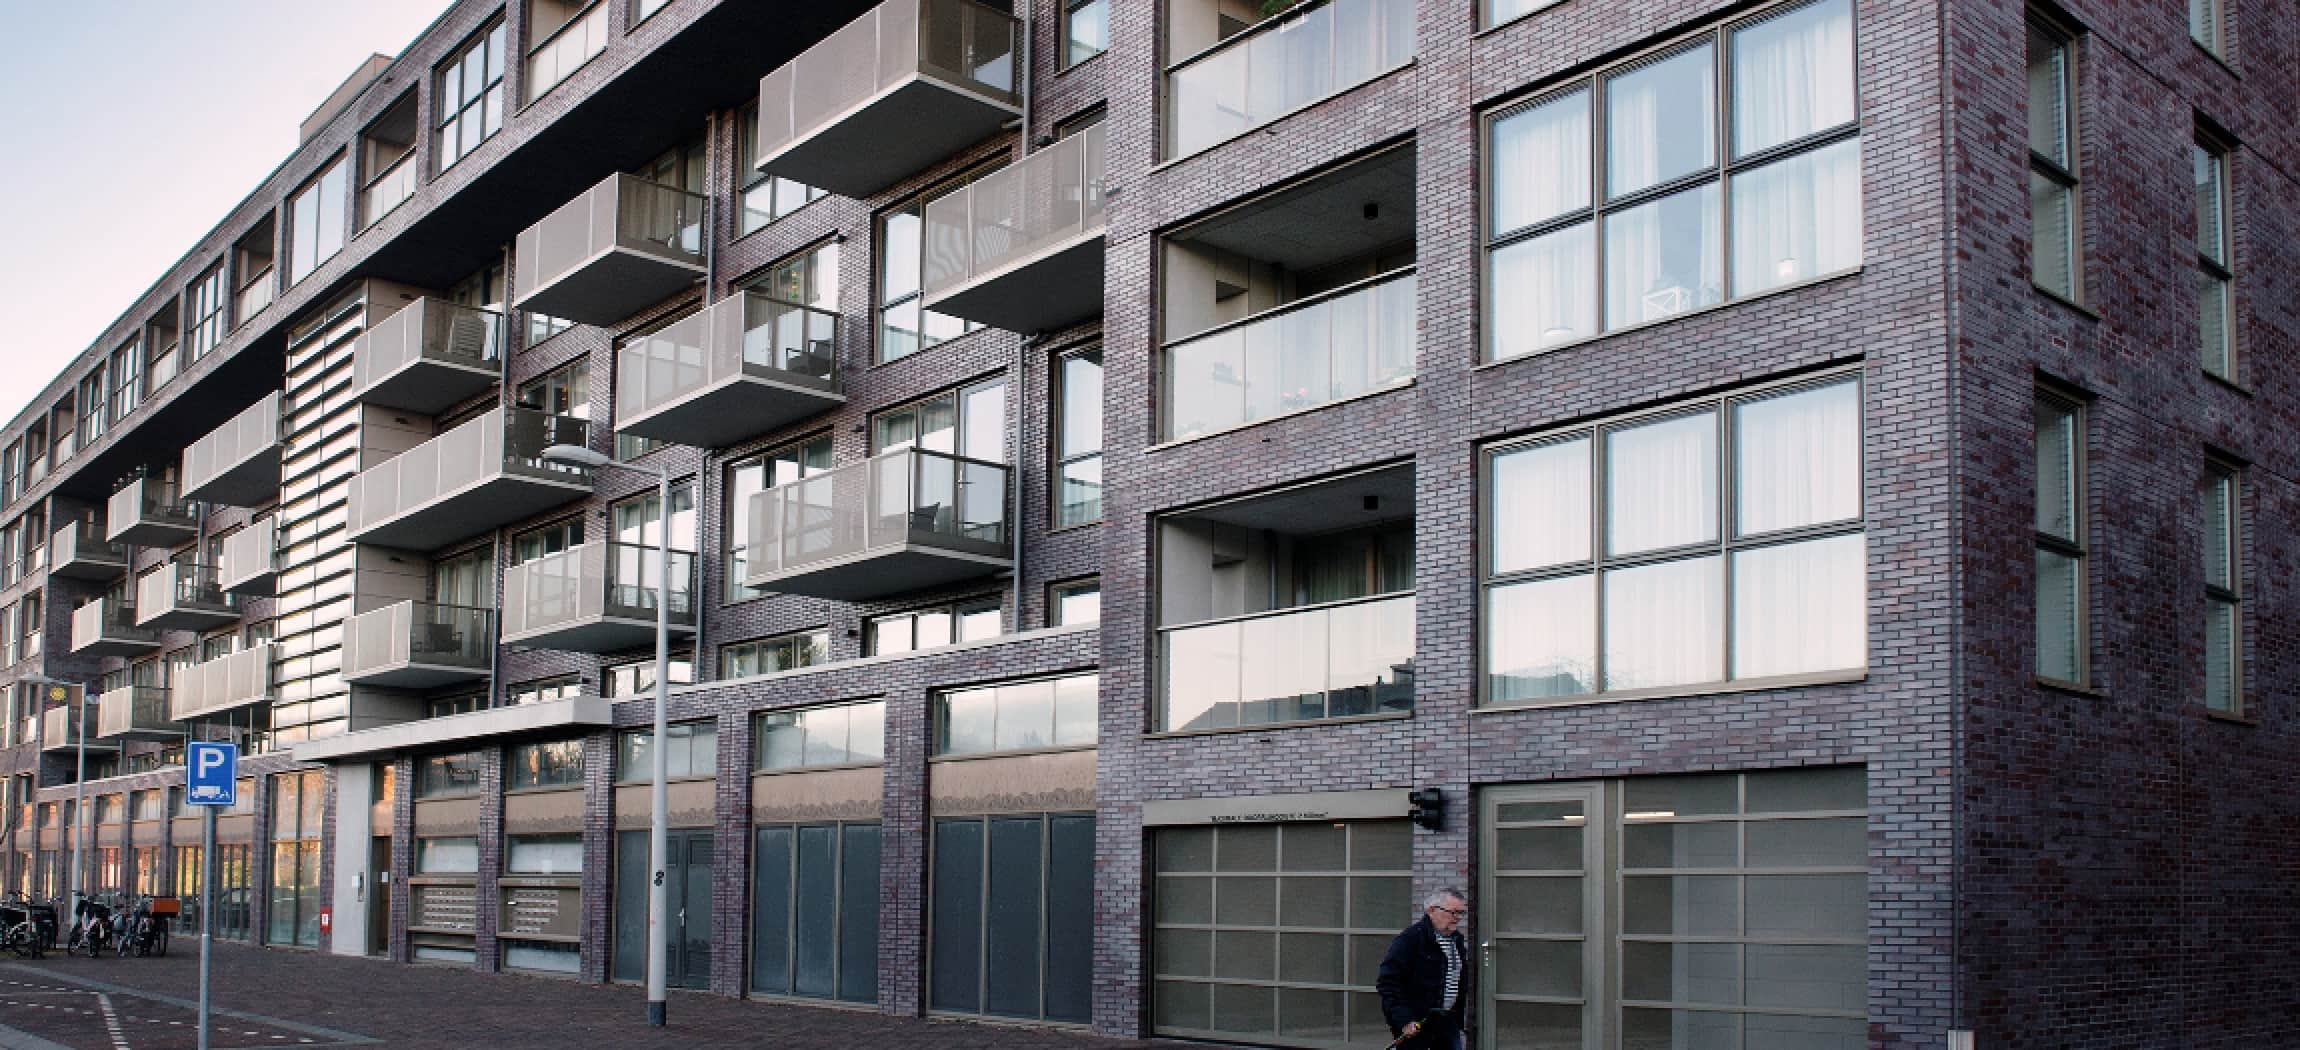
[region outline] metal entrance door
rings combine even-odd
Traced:
[[[1480,821],[1485,872],[1480,895],[1480,1050],[1599,1050],[1613,1045],[1597,1003],[1604,976],[1602,900],[1597,876],[1604,871],[1604,797],[1598,785],[1494,789],[1483,794]]]
[[[674,830],[667,833],[666,884],[668,891],[668,950],[667,983],[673,987],[708,988],[712,942],[711,879],[713,848],[709,830]],[[626,981],[644,981],[648,895],[648,831],[624,831],[617,835],[614,935],[614,978]]]

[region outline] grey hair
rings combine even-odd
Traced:
[[[1425,899],[1423,906],[1425,910],[1443,907],[1447,900],[1459,900],[1467,904],[1466,894],[1458,888],[1452,887],[1438,889]]]

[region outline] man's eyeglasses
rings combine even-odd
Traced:
[[[1445,912],[1451,915],[1457,919],[1465,918],[1468,913],[1466,907],[1458,909],[1441,906],[1437,906],[1434,910]]]

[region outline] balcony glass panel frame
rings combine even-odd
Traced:
[[[516,308],[580,323],[611,326],[691,285],[705,276],[705,246],[710,200],[704,195],[619,172],[608,176],[518,235],[514,251],[519,263],[514,297]]]
[[[1290,302],[1176,341],[1161,349],[1160,374],[1163,386],[1161,440],[1183,441],[1220,433],[1406,385],[1414,380],[1418,367],[1418,270],[1410,265],[1338,289]],[[1211,399],[1220,387],[1236,387],[1234,409],[1208,399],[1203,419],[1188,414],[1199,397]]]
[[[793,424],[843,404],[838,314],[746,290],[721,300],[705,311],[628,342],[617,354],[616,397],[617,431],[704,447],[723,447]]]
[[[500,381],[504,364],[506,323],[502,313],[423,296],[362,332],[354,348],[353,393],[362,402],[434,415],[476,395]]]
[[[1006,167],[980,177],[926,204],[924,211],[924,308],[1014,331],[1041,331],[1102,312],[1102,265],[1096,246],[1106,229],[1107,121],[1099,121]]]
[[[1160,690],[1156,730],[1176,732],[1229,729],[1405,712],[1414,709],[1415,591],[1406,590],[1158,628]],[[1177,690],[1192,688],[1198,696],[1178,699]],[[1192,718],[1177,724],[1178,711],[1192,711]],[[1386,683],[1379,675],[1386,668],[1393,675]]]
[[[411,688],[479,681],[490,677],[496,637],[496,615],[494,609],[408,601],[353,615],[343,626],[342,674],[346,683]]]
[[[1167,135],[1163,155],[1168,161],[1199,153],[1378,78],[1411,62],[1418,48],[1414,0],[1327,0],[1296,6],[1168,66],[1163,81]]]
[[[1013,512],[1012,467],[918,448],[903,448],[756,493],[752,497],[748,585],[796,593],[890,593],[1002,571],[1012,566]],[[883,568],[861,565],[892,557]],[[856,568],[834,573],[842,579],[821,578],[848,565]],[[895,578],[864,580],[863,575]]]

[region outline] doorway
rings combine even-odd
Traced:
[[[708,830],[672,830],[667,833],[666,878],[669,922],[667,984],[673,987],[707,989],[711,975],[713,838]],[[644,981],[646,973],[649,832],[642,830],[617,833],[614,935],[614,976],[617,980]]]

